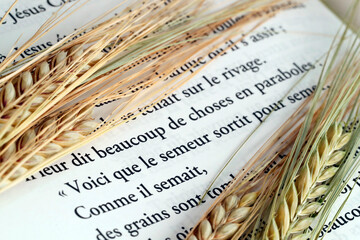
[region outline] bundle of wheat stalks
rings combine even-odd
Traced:
[[[66,18],[76,12],[75,8],[63,9],[46,21],[36,33],[21,47],[16,51],[12,51],[0,65],[0,191],[7,189],[43,167],[104,133],[136,116],[144,108],[160,100],[168,93],[175,90],[191,78],[190,74],[169,78],[171,72],[198,56],[205,50],[209,51],[218,47],[247,26],[248,31],[252,31],[271,16],[265,14],[261,17],[253,12],[262,11],[281,1],[277,0],[259,1],[241,1],[215,10],[203,0],[175,1],[149,0],[138,1],[115,15],[113,13],[121,4],[66,37],[60,42],[38,54],[14,63],[23,51],[35,43]],[[91,118],[94,105],[116,99],[118,104],[104,120],[108,123],[99,128],[100,123]],[[214,34],[212,29],[230,18],[242,16],[236,24],[220,33]],[[193,72],[198,71],[207,64],[197,68]]]
[[[48,164],[134,117],[144,108],[160,100],[167,94],[175,90],[191,78],[192,74],[170,77],[172,71],[207,51],[216,48],[239,33],[247,25],[250,32],[272,16],[253,12],[265,12],[275,4],[282,4],[280,0],[238,1],[220,9],[213,10],[205,0],[179,0],[171,1],[149,0],[136,2],[113,17],[109,17],[118,6],[69,35],[60,42],[38,54],[13,64],[23,51],[35,43],[74,11],[70,8],[58,15],[54,15],[21,47],[10,54],[0,65],[0,192],[7,189]],[[359,144],[360,129],[357,124],[360,116],[359,89],[360,79],[359,42],[357,36],[353,39],[346,56],[339,60],[339,52],[347,35],[347,28],[336,43],[334,57],[329,57],[310,105],[305,102],[257,153],[247,165],[246,169],[208,211],[189,235],[188,239],[196,240],[252,238],[257,239],[315,239],[336,198],[359,164],[358,157],[354,157],[355,150]],[[99,127],[99,123],[92,118],[94,105],[116,99],[118,104],[105,120],[108,124]],[[244,16],[230,28],[214,35],[212,29],[230,18]],[[281,152],[288,152],[287,157],[280,159],[276,158]],[[274,160],[278,163],[269,171],[265,171]],[[206,64],[201,67],[194,66],[193,72],[201,70]],[[322,93],[322,89],[329,84],[331,89]]]
[[[291,117],[267,142],[248,163],[245,170],[237,176],[237,180],[219,197],[191,232],[187,239],[192,240],[229,239],[267,239],[271,240],[290,239],[304,240],[309,239],[317,239],[335,201],[360,165],[359,156],[356,152],[360,143],[360,128],[358,124],[360,117],[360,43],[358,35],[351,34],[347,25],[343,32],[338,33],[326,59],[326,63],[319,78],[317,89],[313,96],[304,103]],[[278,158],[279,153],[285,153],[286,157]]]

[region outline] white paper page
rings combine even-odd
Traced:
[[[189,82],[162,102],[163,108],[158,107],[106,134],[34,175],[35,180],[25,182],[0,195],[0,230],[3,239],[134,239],[154,240],[185,239],[186,232],[195,224],[225,186],[238,172],[256,150],[286,119],[296,107],[313,89],[321,69],[321,62],[316,62],[328,49],[340,22],[319,1],[306,1],[303,7],[287,10],[270,20],[234,48],[208,65]],[[41,5],[47,10],[37,15],[4,24],[0,31],[1,36],[6,33],[6,39],[1,39],[0,52],[3,56],[22,31],[26,36],[56,8],[49,6],[49,1],[19,1],[18,10]],[[195,203],[208,185],[237,147],[266,116],[272,107],[278,109],[265,123],[252,140],[242,151],[207,195],[204,204],[195,208]],[[96,9],[107,10],[117,1],[91,1],[79,17],[72,19],[64,26],[48,36],[48,41],[54,43],[58,37],[67,34],[87,21],[86,13],[100,14]],[[355,229],[359,220],[355,217],[352,223],[334,232],[347,235],[349,239],[354,239],[348,228]],[[303,83],[295,88],[284,101],[278,102],[295,82],[307,72]],[[98,120],[105,105],[96,109]],[[5,10],[11,3],[6,0],[0,7]],[[349,201],[349,209],[356,208],[356,201]],[[207,53],[204,58],[208,59],[216,53]],[[126,150],[126,144],[132,141],[133,146]],[[327,239],[339,239],[330,233]],[[246,63],[248,71],[242,71]],[[251,70],[250,62],[256,67]]]

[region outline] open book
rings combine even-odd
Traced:
[[[279,13],[226,51],[222,48],[204,54],[203,58],[209,60],[217,55],[221,55],[198,73],[193,75],[191,81],[134,119],[38,172],[19,185],[0,195],[0,219],[1,239],[105,239],[184,240],[189,230],[256,151],[302,102],[314,91],[324,58],[332,40],[342,22],[319,1],[309,0]],[[65,2],[60,0],[35,0],[30,2],[23,0],[10,12],[9,17],[1,27],[0,62],[7,53],[20,34],[24,34],[19,43],[36,30],[39,25]],[[95,16],[112,7],[117,1],[90,1],[70,19],[40,42],[23,53],[24,57],[50,46],[86,22],[89,14]],[[360,212],[357,195],[360,182],[355,178],[344,191],[344,198],[351,188],[357,188],[326,237],[328,239],[356,239]],[[244,146],[207,194],[201,206],[196,205],[210,182],[237,148],[261,122],[261,127]],[[102,121],[102,110],[114,102],[105,102],[97,106],[96,119]],[[0,8],[4,10],[11,6],[12,0],[0,2]],[[294,84],[304,76],[303,80],[293,88]],[[328,229],[325,225],[322,234]],[[272,110],[271,116],[264,121]]]

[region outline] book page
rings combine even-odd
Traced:
[[[256,151],[286,120],[302,101],[314,91],[325,55],[341,23],[320,1],[305,1],[297,7],[282,11],[254,31],[234,46],[226,50],[227,42],[220,48],[203,54],[202,61],[210,63],[198,73],[192,73],[192,79],[177,91],[170,94],[153,107],[143,111],[140,115],[38,172],[19,185],[0,195],[0,226],[2,239],[88,239],[107,240],[112,239],[175,240],[185,239],[187,233]],[[34,32],[41,23],[62,5],[62,0],[37,0],[32,2],[20,1],[0,30],[2,36],[7,35],[1,41],[0,52],[2,61],[18,36],[23,34],[19,44]],[[32,49],[24,53],[24,57],[52,45],[87,21],[86,14],[91,13],[94,18],[113,6],[117,1],[91,1],[61,27],[52,32]],[[350,219],[329,234],[326,239],[355,239],[359,213],[356,190],[344,211],[344,217]],[[238,147],[259,124],[263,125],[243,148],[206,195],[202,205],[197,204],[208,185]],[[96,106],[96,120],[102,121],[104,109],[115,106],[117,102],[105,102]],[[12,1],[1,1],[0,6],[4,11],[10,6]],[[37,9],[37,14],[24,15],[26,9]],[[180,74],[184,69],[179,68],[172,74]],[[217,31],[226,28],[225,24],[218,26]],[[301,82],[292,89],[293,85],[302,78]],[[358,180],[354,180],[356,189],[359,185]],[[244,34],[240,32],[234,41]]]

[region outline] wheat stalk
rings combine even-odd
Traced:
[[[210,239],[237,239],[244,234],[248,230],[252,223],[252,218],[256,215],[262,205],[266,205],[265,202],[272,198],[273,187],[277,185],[275,180],[267,181],[270,176],[279,176],[278,172],[286,158],[281,159],[274,168],[270,167],[279,154],[285,152],[294,141],[299,130],[304,114],[304,109],[310,100],[308,98],[289,118],[258,151],[239,175],[236,176],[236,180],[230,185],[226,191],[221,194],[213,205],[191,232],[187,238],[191,240]],[[248,190],[249,178],[251,181],[250,188],[261,185],[262,182],[269,183],[264,185],[261,191]],[[252,199],[246,206],[238,203],[243,199]],[[238,220],[229,216],[237,214],[241,215]],[[235,202],[234,206],[228,208],[230,202]],[[264,174],[265,169],[271,168],[270,172]],[[248,195],[243,193],[248,191]]]
[[[320,76],[317,90],[313,96],[314,100],[309,109],[293,144],[291,152],[283,162],[275,167],[281,171],[270,179],[273,185],[264,184],[258,197],[247,216],[249,220],[240,225],[235,226],[227,222],[226,218],[231,211],[224,213],[224,206],[222,202],[228,191],[218,199],[201,221],[190,234],[188,238],[192,240],[201,239],[213,239],[219,225],[213,224],[211,216],[221,216],[222,224],[229,225],[218,239],[238,239],[245,234],[244,228],[251,228],[251,217],[256,215],[257,221],[249,231],[253,239],[314,239],[325,220],[331,206],[342,189],[344,176],[351,176],[359,164],[351,158],[359,144],[359,129],[354,133],[344,133],[341,126],[338,122],[344,119],[351,111],[348,121],[355,121],[359,116],[359,105],[360,79],[359,64],[357,56],[359,48],[358,38],[355,37],[349,53],[342,58],[339,65],[334,67],[337,54],[345,38],[346,30],[339,44],[335,49],[335,55],[326,66]],[[311,234],[305,231],[315,220],[315,216],[321,219]],[[272,193],[270,205],[262,199],[266,190]],[[234,184],[230,188],[246,190],[246,182],[238,185]],[[327,84],[331,85],[329,93],[323,94],[321,90]],[[255,166],[255,174],[259,174],[259,166],[252,161],[250,166]],[[265,229],[263,232],[262,221],[267,218]],[[259,203],[263,205],[261,211],[257,211]],[[262,163],[262,158],[253,158],[257,160]],[[342,148],[347,144],[346,149]]]
[[[301,233],[305,230],[313,223],[314,219],[311,215],[317,213],[320,209],[322,204],[319,198],[327,194],[328,183],[336,173],[339,168],[338,165],[345,156],[345,151],[341,150],[345,144],[350,140],[350,133],[343,133],[341,124],[334,123],[322,138],[317,147],[311,154],[309,161],[300,169],[295,181],[291,185],[281,202],[278,209],[274,214],[270,227],[266,234],[267,238],[271,240],[280,239],[287,239],[288,235]],[[307,238],[307,235],[297,235],[297,239]]]
[[[82,101],[75,103],[75,107],[92,106],[99,102],[119,96],[119,90],[125,98],[123,104],[128,105],[139,95],[140,91],[133,91],[131,85],[147,87],[155,84],[154,78],[159,83],[159,77],[153,77],[158,70],[164,78],[169,75],[174,67],[180,66],[205,46],[220,39],[221,35],[210,38],[200,44],[194,44],[187,34],[192,34],[196,37],[207,34],[212,31],[206,24],[218,24],[219,12],[210,17],[197,25],[191,24],[181,25],[176,28],[172,25],[168,32],[159,32],[159,37],[151,36],[143,40],[145,35],[156,28],[150,28],[145,31],[140,27],[138,37],[141,41],[137,43],[141,48],[134,47],[134,54],[127,48],[127,52],[131,54],[124,55],[125,48],[130,45],[119,45],[108,53],[102,56],[98,61],[90,62],[97,57],[99,51],[90,51],[96,47],[82,51],[83,42],[78,39],[70,49],[65,45],[52,57],[43,61],[35,68],[27,67],[28,70],[15,80],[10,80],[2,94],[7,96],[2,110],[12,107],[8,103],[18,97],[27,98],[26,89],[20,92],[22,86],[27,86],[31,89],[42,87],[49,92],[50,97],[57,94],[49,90],[63,88],[68,84],[73,85],[73,81],[80,85],[90,75],[88,69],[100,63],[104,66],[106,62],[120,59],[121,64],[102,71],[94,78],[75,90],[80,92],[86,90],[88,85],[93,86],[99,83],[108,83],[94,94]],[[73,133],[71,125],[61,127],[62,131],[57,131],[52,134],[43,135],[38,133],[39,124],[29,130],[19,131],[23,134],[5,141],[0,154],[3,161],[0,167],[0,173],[3,189],[16,182],[53,160],[65,154],[75,147],[80,145],[109,130],[118,124],[123,123],[122,117],[126,112],[121,108],[117,113],[109,116],[111,124],[104,127],[84,140],[79,134]],[[135,66],[144,67],[141,71],[126,77],[125,81],[119,81],[114,84],[108,80],[122,74],[125,69]],[[138,65],[141,59],[156,55],[162,48],[171,53],[171,57],[164,55],[150,62],[145,66]],[[68,136],[74,138],[74,142],[68,147],[57,144],[58,138],[62,135],[65,131]],[[157,99],[180,86],[186,81],[181,80],[177,86],[170,81],[164,82],[169,86],[174,85],[162,94],[159,94]],[[64,77],[63,71],[71,72],[71,76],[66,79],[66,84],[54,79],[54,75]],[[19,147],[19,142],[35,136],[34,144],[30,144]],[[39,96],[40,100],[35,101],[44,104],[45,94],[48,92],[41,91]],[[232,15],[237,14],[243,10],[238,10],[231,9],[224,12]],[[103,25],[106,30],[106,36],[111,34],[106,27],[113,26],[113,22]],[[43,81],[45,86],[41,86],[38,79],[46,79],[51,77],[52,81]],[[44,155],[44,149],[52,150],[52,154]],[[96,40],[100,35],[95,32],[97,35],[89,37]],[[84,61],[86,54],[93,55]],[[25,99],[32,104],[35,99]],[[12,99],[8,98],[9,92],[12,92]],[[75,68],[79,64],[84,62],[80,68]],[[66,105],[67,101],[63,101],[58,103]],[[136,85],[139,81],[143,81],[142,85]],[[72,106],[65,111],[73,111]],[[10,125],[7,118],[4,124]],[[31,107],[27,107],[26,111],[31,111]],[[75,120],[80,118],[73,114]],[[144,99],[150,99],[151,94]],[[198,30],[200,35],[194,34]],[[245,24],[250,19],[245,19]],[[169,64],[163,64],[167,60]],[[19,119],[15,127],[20,123]],[[174,64],[175,59],[179,62]],[[121,31],[117,29],[114,33]],[[153,79],[148,81],[142,79]],[[170,39],[166,34],[171,35]],[[176,46],[171,50],[172,45]],[[103,42],[100,46],[105,46]],[[65,93],[60,94],[65,97]],[[66,96],[70,100],[74,99]],[[19,114],[19,109],[15,111]]]
[[[340,37],[340,41],[334,49],[335,54],[329,59],[330,51],[325,61],[326,65],[319,78],[318,88],[315,92],[314,99],[297,139],[282,170],[280,184],[277,189],[269,211],[262,211],[261,217],[267,216],[267,225],[260,239],[315,239],[329,214],[330,209],[343,188],[346,181],[359,165],[355,152],[359,143],[359,129],[349,122],[355,122],[359,117],[359,106],[360,76],[358,58],[359,49],[358,36],[352,36],[348,46],[344,43],[348,28],[346,27]],[[330,91],[325,94],[324,102],[319,100],[322,94],[321,89],[326,82],[331,85]],[[345,126],[353,128],[352,133],[344,133],[341,126],[338,122],[347,118]],[[342,48],[347,48],[345,54],[339,58],[339,53]],[[315,108],[321,109],[319,115],[315,118],[314,113]],[[312,231],[307,231],[308,227],[316,221]],[[315,119],[315,125],[311,124]],[[334,40],[332,48],[336,41]]]
[[[236,181],[222,194],[222,198],[219,198],[208,213],[206,213],[206,217],[198,223],[187,239],[197,240],[206,239],[237,239],[245,233],[252,224],[252,218],[256,215],[262,205],[266,206],[266,202],[273,197],[272,194],[276,185],[276,180],[269,178],[272,176],[280,176],[279,171],[283,165],[287,158],[280,159],[275,167],[271,169],[269,173],[264,174],[264,169],[274,162],[274,156],[275,152],[285,152],[293,143],[299,130],[299,126],[294,129],[294,125],[300,125],[303,115],[299,114],[307,105],[304,103],[272,137],[272,140],[267,143],[269,146],[259,150],[259,155],[265,157],[264,162],[252,169],[250,174],[245,179],[241,174],[235,178],[243,180]],[[249,183],[250,178],[252,183],[249,187],[260,186],[263,182],[268,183],[262,186],[260,191],[249,191],[249,193],[244,195],[243,192],[248,190],[245,184]],[[232,207],[227,207],[232,200],[236,204]],[[296,193],[292,192],[291,198],[297,199]],[[248,202],[242,205],[240,202]],[[245,199],[251,199],[249,202]],[[238,218],[232,217],[238,215]]]
[[[165,34],[168,30],[152,33],[168,21],[182,14],[192,13],[202,1],[198,0],[182,4],[177,0],[165,6],[159,1],[143,1],[139,7],[130,12],[125,12],[106,21],[96,26],[89,32],[68,44],[68,38],[35,57],[31,64],[23,66],[14,72],[4,76],[0,80],[5,83],[1,93],[1,109],[0,116],[3,120],[0,132],[0,146],[15,137],[50,112],[61,107],[64,98],[75,96],[71,93],[76,89],[88,90],[103,83],[94,79],[87,84],[85,84],[94,73],[122,58],[124,64],[132,61],[138,57],[153,51],[146,38],[151,39],[155,47],[159,45],[154,38],[158,38]],[[100,51],[107,47],[111,49],[106,55]],[[92,44],[85,51],[81,50],[85,44]],[[132,51],[137,51],[136,55],[129,57]],[[113,66],[109,68],[103,74],[113,70]],[[50,57],[43,54],[49,54],[54,56]]]
[[[122,118],[127,112],[125,106],[133,104],[137,111],[139,106],[143,107],[147,100],[151,100],[150,103],[158,101],[167,94],[184,84],[190,77],[177,81],[162,81],[161,77],[167,78],[174,68],[179,67],[207,45],[218,41],[214,47],[219,46],[222,35],[205,38],[211,31],[210,27],[220,23],[229,17],[243,12],[248,13],[248,8],[252,4],[246,3],[207,16],[198,23],[194,24],[190,22],[177,27],[171,26],[167,32],[160,32],[153,36],[146,35],[157,28],[148,26],[149,22],[137,28],[138,34],[132,34],[128,43],[134,44],[116,45],[119,39],[113,40],[112,34],[117,35],[124,30],[118,29],[109,32],[109,27],[114,25],[114,21],[105,24],[91,35],[90,40],[102,39],[101,34],[105,31],[106,40],[83,51],[81,46],[83,46],[85,37],[72,43],[72,48],[65,45],[61,48],[51,58],[41,58],[40,67],[26,67],[28,72],[15,80],[9,78],[15,93],[13,100],[20,102],[20,98],[26,99],[30,106],[21,105],[26,111],[32,111],[31,104],[41,101],[40,106],[45,105],[48,101],[53,101],[51,107],[38,109],[33,107],[42,118],[53,111],[57,111],[61,107],[77,97],[77,93],[81,93],[101,84],[105,85],[89,97],[63,110],[73,112],[73,107],[84,108],[91,106],[105,100],[119,97],[119,90],[124,99],[108,118],[110,123],[85,139],[78,134],[74,133],[72,123],[61,126],[61,130],[46,134],[39,126],[44,124],[41,118],[34,122],[27,119],[15,120],[21,115],[20,108],[13,111],[15,116],[10,116],[4,123],[10,129],[9,119],[13,119],[18,134],[8,130],[9,135],[5,135],[6,139],[0,152],[3,161],[0,166],[1,185],[3,190],[19,181],[48,163],[60,157],[120,124],[125,122]],[[134,86],[141,86],[146,88],[160,82],[166,83],[158,90],[151,92],[143,99],[139,99],[140,91],[133,91]],[[144,66],[138,65],[142,59],[155,55],[164,49],[171,53],[171,46],[176,46],[173,50],[176,54],[163,55],[148,63]],[[25,94],[20,95],[22,86],[29,86],[29,90],[34,88],[40,95],[35,94],[29,97]],[[125,79],[114,83],[111,78],[118,77],[131,68],[136,73],[127,75]],[[71,145],[65,147],[58,143],[58,137],[66,133],[62,139],[74,140]],[[254,19],[250,17],[246,17],[231,29],[238,28]],[[107,54],[101,55],[100,50],[109,44],[113,46],[112,50]],[[33,144],[20,145],[19,143],[37,135]],[[10,105],[8,95],[2,113],[6,108],[10,109],[17,104]],[[71,74],[62,82],[56,80],[55,75],[62,79],[67,73]],[[223,32],[229,37],[236,33],[229,30]],[[46,81],[38,81],[40,72]],[[82,118],[73,113],[74,121]],[[51,154],[45,154],[43,149],[52,150]],[[28,125],[21,128],[18,126],[26,121]],[[192,41],[188,34],[195,36],[196,41]],[[160,22],[166,21],[160,15]],[[95,123],[87,122],[91,126],[95,126]],[[67,98],[60,102],[60,97]],[[262,10],[263,6],[261,4],[258,10]],[[154,77],[158,71],[161,75]],[[48,96],[44,90],[49,90]],[[142,71],[135,71],[141,67]],[[48,81],[49,76],[53,81]],[[49,91],[56,88],[55,92]],[[42,100],[35,101],[38,97]],[[97,59],[100,53],[101,58]],[[199,35],[194,34],[199,31]]]
[[[265,185],[247,217],[251,220],[251,215],[258,215],[256,223],[252,231],[253,239],[307,239],[311,236],[304,231],[314,222],[314,215],[321,216],[323,222],[324,216],[342,189],[339,185],[344,176],[351,175],[347,170],[355,171],[357,163],[348,158],[344,160],[345,156],[353,156],[354,149],[358,147],[355,140],[360,135],[344,133],[339,123],[331,124],[342,120],[350,111],[355,113],[356,117],[350,115],[349,120],[355,121],[359,114],[359,92],[360,82],[359,63],[356,59],[356,54],[360,45],[356,44],[357,38],[355,37],[353,47],[354,51],[345,56],[338,67],[334,67],[336,55],[319,78],[318,88],[314,95],[314,99],[304,120],[292,148],[291,152],[281,165],[275,166],[282,171],[272,178],[273,185]],[[201,222],[190,234],[189,239],[199,239],[205,235],[204,239],[213,239],[214,229],[210,220],[211,213],[223,216],[228,214],[220,210],[219,204],[225,196],[222,196],[210,209]],[[244,235],[245,231],[234,230],[238,233],[230,232],[234,229],[229,227],[224,235],[226,239],[237,239]],[[274,193],[271,198],[272,203],[269,207],[266,201],[260,200],[266,190]],[[327,84],[331,84],[330,92],[322,95],[321,90]],[[266,230],[262,231],[261,222],[267,217]],[[252,227],[249,219],[241,228]],[[264,204],[260,212],[256,213],[258,204]],[[245,183],[234,188],[244,188]],[[259,175],[259,168],[255,168],[255,173]],[[345,151],[341,148],[348,143]],[[344,39],[345,33],[340,43],[339,48]],[[336,193],[331,190],[336,186]],[[252,161],[251,166],[257,166]],[[321,223],[317,228],[321,228]],[[324,198],[326,201],[323,205]],[[257,158],[260,162],[261,158]]]
[[[51,49],[44,52],[51,55],[47,57],[37,56],[40,61],[23,66],[14,73],[4,76],[1,80],[7,83],[0,90],[0,124],[1,128],[0,147],[1,164],[0,168],[2,179],[13,180],[24,174],[8,173],[13,171],[26,172],[20,165],[28,165],[27,161],[23,161],[19,153],[18,142],[23,138],[35,135],[28,132],[35,132],[27,129],[39,124],[43,117],[70,101],[76,93],[91,89],[104,82],[101,76],[91,82],[91,85],[83,84],[90,75],[116,57],[123,51],[130,50],[131,45],[135,50],[137,45],[142,47],[145,37],[152,36],[151,32],[168,19],[172,18],[181,12],[185,13],[200,1],[194,1],[188,4],[183,4],[179,7],[180,2],[168,4],[171,6],[155,11],[158,6],[150,0],[150,4],[142,2],[142,6],[126,16],[114,17],[97,26],[89,33],[68,44],[67,42],[53,53]],[[53,149],[52,155],[65,151],[51,142]],[[37,163],[45,162],[40,148],[40,154],[33,157]],[[114,50],[105,55],[100,50],[109,45]],[[178,8],[165,18],[162,17],[170,7]],[[145,46],[137,57],[154,50]],[[132,19],[137,18],[134,24],[128,26],[127,20]],[[83,46],[94,41],[93,45],[83,51]],[[159,22],[153,26],[143,29],[145,27],[152,24],[159,17]],[[157,13],[155,17],[150,14],[153,10]],[[76,88],[77,92],[73,95],[71,91]],[[70,100],[61,99],[62,95]],[[127,35],[120,40],[120,35]],[[145,24],[140,22],[150,20]],[[127,61],[132,62],[131,57]],[[25,71],[19,74],[23,68]],[[48,135],[50,142],[52,137]],[[165,34],[160,31],[159,35]],[[20,150],[25,153],[24,148]],[[29,159],[28,161],[35,162]]]

